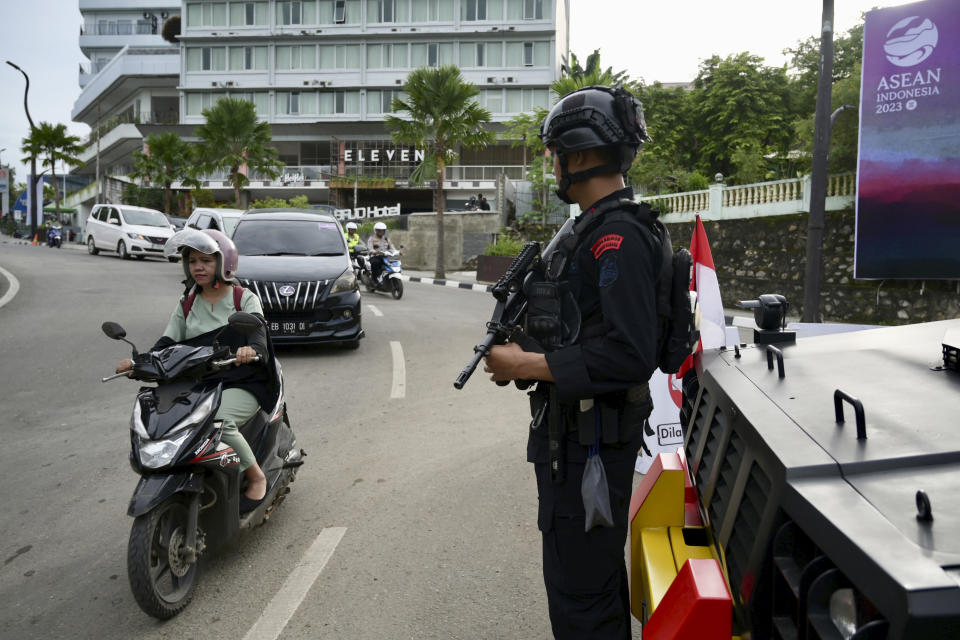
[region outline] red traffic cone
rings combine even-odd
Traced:
[[[35,235],[32,242],[33,247],[38,245],[38,234],[35,234]]]

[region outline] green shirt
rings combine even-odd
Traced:
[[[225,295],[213,305],[205,301],[198,293],[195,298],[188,318],[185,320],[181,303],[178,303],[163,334],[177,342],[181,342],[224,326],[231,315],[236,312],[232,290]],[[241,310],[250,313],[263,314],[261,303],[258,297],[249,289],[245,289],[241,298]]]

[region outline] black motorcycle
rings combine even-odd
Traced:
[[[220,441],[221,423],[215,419],[221,400],[222,384],[205,378],[234,365],[235,359],[226,346],[195,346],[175,344],[151,353],[139,354],[120,325],[108,321],[101,327],[108,337],[126,342],[133,347],[133,370],[103,378],[103,382],[124,376],[157,385],[139,389],[131,418],[131,466],[141,477],[129,504],[128,515],[134,517],[128,544],[128,576],[133,595],[143,611],[162,620],[173,617],[188,605],[199,580],[199,557],[234,540],[241,530],[262,524],[283,500],[306,453],[298,448],[286,411],[282,373],[267,332],[268,361],[262,364],[268,368],[274,402],[270,415],[261,410],[238,428],[252,448],[267,479],[266,497],[247,513],[240,512],[243,476],[237,452]],[[229,318],[228,327],[248,336],[264,324],[258,316],[238,311]]]

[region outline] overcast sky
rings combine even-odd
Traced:
[[[714,54],[722,56],[745,51],[764,57],[769,65],[781,65],[785,60],[780,51],[800,40],[819,34],[822,2],[812,0],[571,0],[571,49],[582,59],[599,47],[603,65],[627,71],[632,79],[668,82],[691,81],[696,75],[700,61]],[[67,123],[72,133],[85,137],[90,128],[70,121],[72,107],[79,94],[78,65],[87,62],[78,47],[80,16],[77,0],[0,0],[0,61],[12,60],[31,76],[29,103],[32,120]],[[23,109],[23,76],[5,64],[0,64],[0,150],[0,162],[16,165],[18,181],[24,181],[27,170],[19,148],[29,126]],[[902,0],[835,0],[835,32],[843,33],[860,20],[861,13],[871,8],[908,4]]]

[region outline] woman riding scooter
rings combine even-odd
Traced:
[[[233,242],[224,234],[215,230],[185,229],[174,234],[167,242],[180,250],[187,290],[178,303],[162,336],[151,350],[155,351],[178,342],[188,342],[196,346],[212,344],[215,340],[236,350],[236,368],[217,374],[217,380],[223,382],[223,393],[216,419],[223,421],[221,441],[233,448],[240,458],[240,464],[248,482],[245,494],[247,501],[241,500],[241,511],[247,511],[265,496],[266,479],[250,447],[238,428],[262,406],[269,412],[270,397],[265,369],[249,363],[257,356],[264,361],[267,357],[266,335],[264,327],[250,335],[242,335],[225,326],[230,315],[237,311],[263,315],[262,306],[256,295],[233,284],[238,262],[238,252]],[[126,358],[117,365],[117,373],[130,370],[134,363]]]

